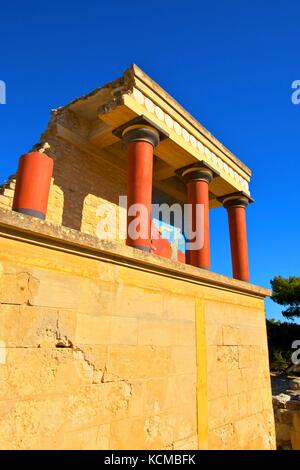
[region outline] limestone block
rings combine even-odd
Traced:
[[[14,190],[9,188],[5,188],[3,193],[5,197],[6,196],[10,198],[13,198],[14,196]]]
[[[241,326],[240,329],[240,343],[241,345],[250,346],[260,346],[265,344],[266,342],[266,334],[265,327],[260,327],[262,328],[249,326],[245,326]]]
[[[184,408],[193,409],[193,413],[196,407],[196,377],[191,375],[183,374],[185,375],[168,376],[168,384],[167,395],[169,403],[169,409],[172,404],[175,409],[181,406]]]
[[[77,317],[76,312],[72,309],[59,309],[58,312],[57,331],[58,341],[57,345],[64,346],[69,346],[75,343],[75,339],[77,322]]]
[[[287,403],[288,402],[289,402],[291,398],[289,395],[282,393],[276,396],[273,396],[272,400],[273,402],[273,406],[280,408],[285,408]]]
[[[195,436],[189,437],[185,439],[178,441],[174,442],[173,447],[172,445],[172,450],[198,450],[198,437],[196,434]]]
[[[263,402],[261,394],[259,389],[251,390],[251,389],[246,392],[248,410],[248,414],[251,415],[255,414],[262,411],[263,409]]]
[[[213,415],[215,420],[215,425],[213,420],[212,422],[211,429],[218,427],[224,424],[228,424],[237,421],[243,417],[247,416],[247,401],[246,397],[244,393],[238,394],[227,397],[223,397],[222,399],[214,400],[211,403],[215,405],[212,407],[213,411]],[[218,406],[223,406],[223,409],[218,411]],[[210,420],[210,414],[209,417]]]
[[[9,209],[11,207],[12,203],[12,199],[6,196],[2,195],[0,195],[0,205],[5,209]]]
[[[228,394],[231,395],[235,395],[245,391],[249,385],[250,384],[245,383],[245,382],[243,378],[242,371],[239,369],[234,369],[232,370],[228,370],[227,372],[228,390]]]
[[[266,387],[262,387],[260,390],[260,394],[262,401],[263,410],[268,410],[272,409],[272,399],[271,386],[269,385]]]
[[[138,417],[143,416],[144,412],[145,394],[145,385],[147,382],[143,380],[130,380],[131,390],[131,398],[128,405],[128,416],[133,417]]]
[[[186,322],[180,321],[182,322],[178,322],[178,334],[176,342],[176,344],[184,346],[187,346],[192,345],[196,343],[196,329],[195,322]]]
[[[239,367],[239,355],[238,346],[217,346],[216,367],[220,367],[228,369],[235,369]]]
[[[250,350],[251,349],[247,346],[239,346],[238,350],[239,364],[239,368],[244,368],[251,367],[252,365]]]
[[[173,396],[169,394],[169,378],[160,378],[156,379],[152,379],[145,382],[144,389],[144,415],[150,415],[164,411],[169,408],[176,406]]]
[[[13,304],[26,304],[33,305],[33,298],[38,294],[39,286],[39,281],[29,272],[4,272],[0,270],[0,303]]]
[[[217,398],[222,397],[228,396],[227,374],[227,370],[212,370],[208,375],[207,379],[208,389],[208,396],[210,400],[213,400]],[[234,393],[238,393],[237,389]]]
[[[131,384],[120,379],[113,382],[110,382],[82,387],[73,388],[73,392],[64,396],[64,412],[65,418],[64,429],[69,432],[96,426],[102,424],[108,424],[113,421],[117,421],[129,416],[130,402],[132,398],[132,389]]]
[[[137,344],[138,340],[138,320],[135,318],[127,318],[123,316],[112,316],[111,321],[111,335],[110,340],[111,344],[128,345],[133,345]]]
[[[263,369],[259,368],[251,367],[253,368],[247,368],[241,369],[243,380],[245,384],[251,384],[251,389],[259,389],[259,390],[263,387],[267,387],[269,384],[266,380]],[[269,374],[269,371],[267,371],[267,374]]]
[[[81,314],[77,314],[77,318],[75,338],[75,342],[85,345],[104,345],[109,344],[111,336],[111,318],[108,316],[94,316]]]
[[[16,347],[55,347],[58,339],[58,310],[45,307],[33,307],[24,305],[18,306],[5,304],[0,306],[0,325],[1,337],[5,340],[7,347],[13,348]]]
[[[146,434],[145,427],[145,418],[132,418],[111,422],[110,448],[112,450],[118,449],[119,450],[143,450],[149,447],[145,443]]]
[[[217,361],[218,347],[219,346],[207,346],[206,353],[207,372],[209,373],[217,368],[218,368],[219,371],[221,368],[221,362],[219,361]]]
[[[195,299],[191,297],[173,294],[169,294],[164,296],[164,312],[167,318],[181,320],[190,321],[195,322]]]
[[[138,343],[141,345],[164,346],[178,345],[179,335],[178,322],[174,321],[167,320],[151,319],[143,319],[145,318],[139,320],[138,337]],[[194,341],[192,337],[191,342]]]
[[[163,296],[159,290],[153,290],[120,284],[118,288],[116,300],[116,307],[115,311],[117,315],[129,317],[139,317],[143,318],[147,317],[160,318],[160,319],[165,317],[164,310]]]
[[[168,414],[157,414],[150,416],[145,419],[144,428],[145,447],[149,449],[165,448],[166,446],[170,446],[174,440],[174,433],[176,426],[175,417]]]
[[[211,346],[223,345],[223,326],[218,324],[207,324],[206,327],[206,331],[207,345]]]
[[[237,445],[237,449],[246,449],[252,448],[248,445],[259,435],[259,431],[258,427],[259,423],[257,416],[259,415],[253,415],[244,418],[240,420],[234,422],[234,430],[236,437]]]
[[[110,424],[105,424],[101,426],[95,426],[84,429],[63,433],[59,436],[57,436],[57,450],[106,450],[109,448],[109,444]]]
[[[228,424],[215,429],[209,432],[208,441],[208,448],[211,450],[226,450],[230,449],[233,450],[235,446],[235,442],[234,429],[233,424]]]
[[[171,429],[173,433],[173,441],[182,440],[197,433],[197,421],[196,404],[192,401],[190,405],[181,406],[178,402],[178,408],[172,412],[168,420],[171,425]]]
[[[190,346],[172,346],[170,353],[171,355],[171,368],[170,372],[176,374],[187,373],[196,374],[196,351],[195,344],[191,344]]]
[[[89,345],[78,343],[76,343],[76,348],[81,351],[83,355],[82,359],[84,360],[93,367],[95,371],[102,371],[100,379],[100,383],[103,378],[103,372],[105,371],[108,359],[108,345]],[[97,378],[94,376],[93,381]]]
[[[39,282],[39,287],[38,292],[35,293],[30,304],[35,306],[54,307],[64,309],[75,309],[78,307],[82,285],[82,280],[78,277],[72,276],[65,273],[55,272],[40,270],[34,270],[33,272],[35,277]]]
[[[223,344],[226,345],[230,345],[234,346],[240,344],[240,332],[239,328],[230,325],[227,325],[223,326]]]
[[[94,282],[91,280],[84,280],[81,287],[80,296],[78,304],[78,311],[86,314],[98,316],[105,315],[113,315],[117,314],[115,304],[115,294],[116,288],[114,284],[110,282]]]
[[[53,434],[59,431],[62,427],[65,419],[63,411],[63,401],[52,397],[51,399],[31,400],[21,400],[13,402],[1,420],[0,439],[0,449],[5,450],[23,450],[43,448],[43,436]]]
[[[170,372],[171,366],[171,353],[170,348],[164,347],[140,346],[110,346],[108,359],[107,372],[112,375],[121,377],[127,380],[134,379],[148,378],[164,376]]]
[[[48,396],[48,394],[53,393],[57,390],[57,386],[56,375],[59,364],[67,363],[71,364],[73,360],[73,350],[64,348],[55,349],[29,348],[7,348],[7,386],[10,399],[18,397],[21,399],[25,398],[30,399],[36,397]]]

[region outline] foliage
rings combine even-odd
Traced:
[[[271,370],[277,371],[281,371],[279,372],[286,370],[289,366],[289,360],[284,357],[286,354],[284,352],[275,350],[273,353],[273,357],[271,362],[270,363]]]
[[[268,341],[270,364],[271,370],[276,370],[280,371],[284,370],[291,365],[291,356],[294,351],[292,348],[292,344],[296,339],[300,340],[300,324],[276,321],[272,319],[273,320],[267,320],[267,327]]]
[[[300,317],[300,278],[298,277],[292,276],[288,278],[284,278],[280,276],[276,276],[271,282],[272,288],[272,300],[277,303],[284,306],[290,306],[282,312],[283,316],[292,319],[296,317]]]

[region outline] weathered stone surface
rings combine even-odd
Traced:
[[[34,296],[37,295],[39,284],[38,279],[33,276],[30,272],[21,271],[9,272],[5,272],[3,267],[0,267],[0,303],[7,304],[23,304],[32,305]]]
[[[286,394],[282,393],[273,397],[274,414],[275,420],[276,438],[277,444],[279,449],[297,449],[298,441],[298,434],[300,431],[300,403],[294,395],[295,391],[291,390],[292,379],[288,377],[282,377],[272,376],[272,384],[273,390],[277,391],[279,389],[286,389]]]
[[[3,448],[28,449],[192,449],[198,448],[197,395],[208,389],[208,433],[202,430],[207,444],[201,439],[201,446],[213,448],[252,448],[267,449],[272,447],[272,424],[265,337],[261,334],[264,318],[262,292],[256,298],[237,291],[243,285],[227,280],[228,291],[216,288],[216,279],[209,274],[210,285],[196,284],[198,269],[175,267],[171,277],[166,269],[173,269],[173,264],[138,253],[136,260],[128,246],[123,251],[114,245],[101,243],[101,257],[97,258],[99,246],[86,235],[84,240],[75,232],[34,221],[31,230],[36,225],[41,228],[38,245],[3,237],[0,241],[3,263],[1,277],[8,292],[1,290],[0,311],[0,414],[3,425],[0,429],[0,444]],[[197,382],[197,373],[207,366],[209,376],[201,374],[201,383]],[[194,318],[203,314],[202,332]],[[51,245],[51,237],[62,237],[58,245]],[[24,230],[28,230],[27,220],[21,218]],[[48,238],[47,245],[42,243],[43,232]],[[73,254],[70,247],[71,239],[77,252]],[[192,283],[183,276],[194,275]],[[137,258],[144,269],[136,268]],[[257,430],[254,436],[247,428]],[[246,331],[247,326],[252,330],[249,336]],[[87,204],[95,203],[88,198]]]
[[[227,424],[227,425],[214,429],[210,434],[208,443],[209,445],[209,449],[214,450],[219,450],[234,449],[235,445],[235,440],[234,429],[233,424]]]
[[[280,394],[276,396],[273,396],[272,400],[273,402],[273,406],[275,406],[279,408],[285,408],[287,404],[290,400],[292,398],[288,395],[283,393]]]

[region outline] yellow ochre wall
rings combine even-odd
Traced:
[[[61,240],[39,235],[37,231],[11,226],[0,225],[0,449],[197,449],[274,449],[274,427],[269,376],[263,299],[231,289],[221,289],[212,279],[202,283],[196,279],[179,277],[182,270],[198,273],[197,268],[183,267],[150,254],[140,253],[129,247],[101,244],[101,250],[88,251],[81,245],[67,245]],[[32,219],[13,213],[14,220],[27,221]],[[43,228],[47,224],[36,221]],[[74,233],[70,230],[70,238],[75,237]]]

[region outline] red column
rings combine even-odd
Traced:
[[[127,244],[133,247],[146,251],[150,251],[151,247],[151,221],[153,164],[154,148],[159,142],[159,137],[158,132],[154,129],[146,127],[134,127],[125,130],[123,137],[124,142],[128,144],[128,176],[127,209]]]
[[[203,166],[198,167],[194,165],[192,167],[185,169],[181,173],[187,184],[188,198],[188,203],[190,206],[190,228],[197,236],[189,242],[194,244],[195,240],[200,241],[200,246],[189,249],[187,255],[188,264],[210,270],[210,240],[209,217],[209,184],[213,178],[213,173],[210,168]]]
[[[21,156],[16,179],[16,185],[13,204],[13,210],[25,214],[42,219],[45,219],[47,210],[51,181],[53,170],[53,160],[44,153],[35,151]]]
[[[249,282],[248,250],[247,243],[246,214],[246,208],[249,202],[247,197],[240,196],[240,197],[226,199],[223,203],[225,208],[227,209],[230,235],[230,239],[232,263],[233,278],[248,282]]]

